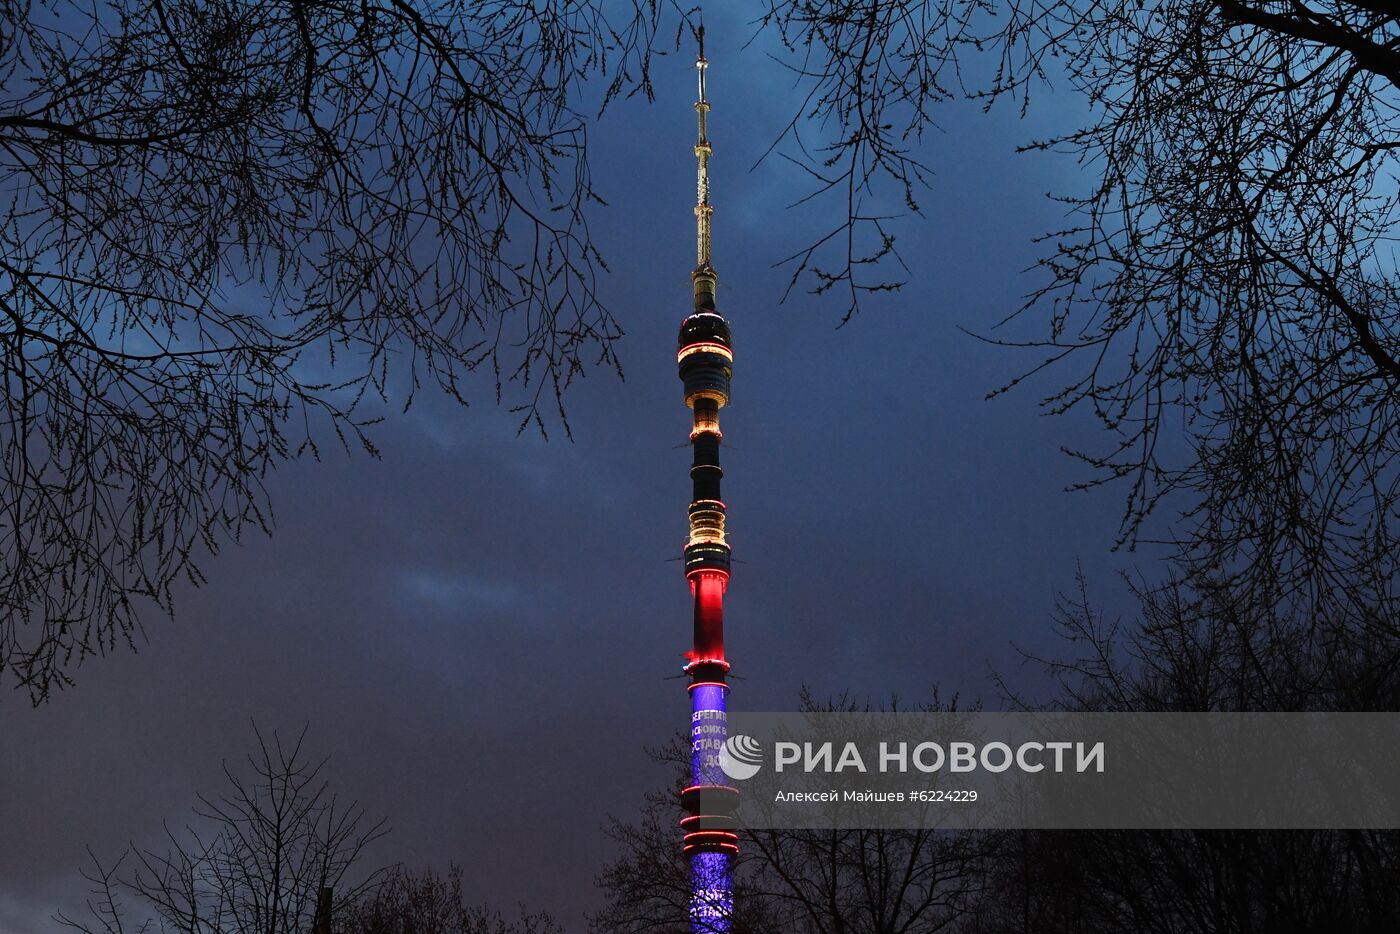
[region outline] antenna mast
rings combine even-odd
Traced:
[[[707,131],[707,117],[710,105],[707,98],[706,79],[708,64],[704,52],[704,26],[700,25],[697,32],[699,50],[696,64],[698,80],[698,99],[695,104],[698,120],[698,136],[694,149],[697,161],[696,245],[697,249],[696,267],[692,275],[694,286],[694,302],[696,310],[715,308],[717,277],[711,262],[711,218],[714,210],[711,204],[708,165],[712,150]]]

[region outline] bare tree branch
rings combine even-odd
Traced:
[[[281,462],[318,449],[326,434],[375,454],[367,429],[389,404],[406,407],[427,382],[465,404],[485,392],[543,431],[551,414],[568,430],[562,399],[571,381],[591,365],[617,368],[618,325],[596,294],[601,258],[588,232],[587,207],[595,200],[586,156],[586,121],[575,111],[591,78],[605,79],[602,100],[650,91],[649,60],[660,13],[658,4],[401,2],[171,0],[85,4],[0,1],[0,196],[8,207],[0,232],[0,675],[41,703],[81,659],[136,640],[147,612],[172,612],[175,583],[202,580],[201,559],[252,530],[270,530],[273,515],[265,481]]]

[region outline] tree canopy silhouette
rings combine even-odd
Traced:
[[[330,437],[374,450],[363,430],[383,401],[406,406],[423,384],[434,384],[459,400],[492,395],[544,430],[570,380],[588,365],[614,366],[619,327],[597,296],[598,257],[584,212],[592,194],[578,88],[596,79],[602,101],[648,89],[647,66],[658,13],[652,4],[487,2],[225,2],[217,0],[45,4],[0,0],[0,193],[7,205],[0,241],[0,669],[39,703],[87,655],[133,639],[145,609],[170,609],[175,582],[200,579],[199,558],[271,520],[265,479],[276,465]]]
[[[121,934],[126,930],[216,934],[256,931],[272,934],[300,934],[318,929],[319,913],[352,910],[363,899],[373,899],[384,879],[384,869],[365,869],[362,858],[367,847],[387,834],[384,820],[370,822],[358,803],[342,801],[332,790],[322,771],[326,760],[312,760],[304,747],[306,728],[292,741],[284,742],[276,732],[267,738],[253,725],[256,745],[242,766],[223,763],[225,783],[221,793],[199,796],[189,823],[179,833],[166,826],[164,850],[130,847],[106,865],[89,849],[92,866],[82,874],[90,885],[86,916],[72,918],[59,913],[54,920],[82,934]]]
[[[1128,488],[1121,543],[1155,538],[1178,544],[1181,563],[1199,578],[1269,593],[1298,604],[1341,603],[1362,612],[1386,599],[1396,570],[1400,415],[1400,287],[1392,247],[1400,219],[1394,180],[1400,148],[1400,10],[1365,0],[1120,0],[1103,4],[1077,0],[768,0],[764,21],[799,58],[795,68],[808,93],[807,126],[823,120],[827,144],[795,155],[816,180],[813,194],[850,206],[821,253],[798,252],[798,275],[817,262],[815,288],[876,282],[895,259],[890,220],[872,206],[902,197],[911,207],[922,179],[913,140],[932,123],[938,103],[958,95],[1028,107],[1046,83],[1072,86],[1087,105],[1083,124],[1024,148],[1070,153],[1087,173],[1085,191],[1063,197],[1070,222],[1043,237],[1042,276],[1016,319],[1037,329],[1030,338],[997,336],[1001,342],[1040,348],[1042,368],[1069,378],[1041,401],[1047,411],[1089,410],[1107,432],[1103,446],[1072,452],[1093,470],[1086,486],[1122,480]],[[1180,515],[1148,521],[1168,501]]]

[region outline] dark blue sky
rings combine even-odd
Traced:
[[[669,779],[644,753],[687,722],[686,692],[677,676],[690,633],[689,596],[677,562],[686,527],[688,422],[674,366],[675,329],[688,307],[693,245],[693,71],[688,51],[656,62],[657,101],[621,103],[590,133],[595,183],[610,205],[595,214],[595,232],[613,269],[602,291],[628,333],[622,348],[626,381],[595,371],[568,396],[575,441],[515,435],[515,416],[486,404],[464,409],[430,396],[378,430],[382,462],[337,453],[284,470],[272,480],[278,530],[208,562],[209,585],[182,595],[177,622],[151,619],[148,646],[82,667],[77,688],[32,711],[16,693],[1,702],[0,934],[48,929],[50,912],[81,899],[84,844],[113,856],[127,840],[157,844],[163,821],[182,822],[198,790],[218,789],[221,757],[239,758],[253,742],[248,723],[294,732],[305,724],[337,790],[389,818],[393,831],[369,858],[442,868],[461,862],[470,898],[553,911],[573,929],[596,899],[591,880],[609,853],[598,831],[607,814],[632,815],[643,791]],[[727,643],[738,680],[732,703],[749,710],[791,709],[803,683],[818,693],[921,700],[935,684],[996,705],[988,664],[1035,686],[1010,644],[1052,651],[1048,617],[1055,590],[1071,586],[1077,560],[1109,610],[1129,611],[1114,569],[1150,566],[1151,554],[1110,554],[1122,493],[1065,494],[1065,484],[1085,476],[1058,448],[1094,436],[1083,418],[1043,419],[1034,404],[1053,376],[991,403],[982,397],[1033,359],[973,341],[958,326],[986,332],[1035,285],[1033,236],[1064,221],[1045,193],[1084,184],[1074,164],[1013,149],[1073,120],[1078,105],[1067,93],[1041,95],[1029,118],[950,105],[919,151],[936,175],[920,200],[926,215],[898,227],[913,280],[904,291],[871,299],[857,319],[838,331],[842,302],[797,294],[779,305],[787,273],[769,268],[830,216],[783,210],[802,185],[781,160],[748,171],[797,106],[796,90],[742,21],[709,17],[716,249],[721,307],[733,323],[736,354],[733,405],[725,411],[725,489],[737,565],[726,605]],[[1034,315],[1011,336],[1038,334]]]

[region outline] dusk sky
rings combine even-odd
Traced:
[[[690,307],[694,195],[692,49],[655,62],[656,102],[620,102],[589,132],[594,182],[608,204],[593,213],[594,232],[612,269],[600,290],[628,334],[621,347],[626,379],[593,370],[566,397],[575,440],[524,432],[481,381],[470,409],[430,393],[374,431],[382,461],[331,448],[272,477],[277,529],[205,562],[208,585],[182,593],[174,622],[151,616],[141,649],[84,663],[74,686],[35,710],[18,691],[0,699],[0,934],[53,929],[52,912],[82,903],[85,846],[110,859],[127,843],[159,845],[163,821],[180,827],[200,791],[218,791],[221,759],[240,759],[254,742],[250,724],[292,735],[304,727],[334,789],[392,827],[366,861],[441,869],[461,863],[469,900],[551,911],[572,931],[598,902],[592,879],[611,854],[599,826],[637,813],[643,793],[671,779],[644,751],[668,740],[689,718],[680,657],[690,640],[690,598],[679,564],[689,492],[688,418],[675,368],[675,329]],[[1064,223],[1046,192],[1076,190],[1086,179],[1070,160],[1013,151],[1074,119],[1078,104],[1067,89],[1042,94],[1025,120],[1007,106],[984,116],[974,104],[949,105],[918,151],[934,173],[917,217],[897,227],[912,279],[901,292],[874,297],[841,329],[842,299],[795,293],[780,304],[788,273],[771,265],[804,243],[838,205],[785,210],[805,189],[792,168],[776,158],[750,170],[799,105],[800,92],[743,19],[707,12],[719,305],[734,327],[733,403],[724,411],[725,496],[736,565],[724,608],[736,710],[791,710],[804,684],[818,694],[922,701],[934,686],[997,706],[989,665],[1034,690],[1041,682],[1012,647],[1055,651],[1048,613],[1080,563],[1109,613],[1131,613],[1117,570],[1152,572],[1152,552],[1111,552],[1124,491],[1062,492],[1088,474],[1059,448],[1098,437],[1085,417],[1043,418],[1035,402],[1071,372],[1060,370],[989,403],[983,396],[1033,363],[1034,356],[977,342],[959,329],[988,333],[1037,283],[1034,236]],[[1031,313],[1004,336],[1043,336],[1043,319]]]

